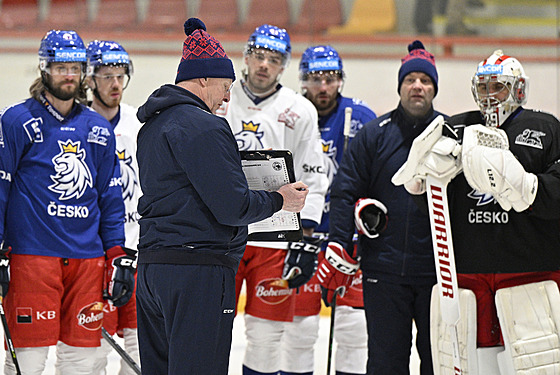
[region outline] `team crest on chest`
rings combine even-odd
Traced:
[[[117,151],[121,173],[121,178],[123,194],[123,200],[130,200],[134,195],[137,186],[139,186],[137,176],[132,166],[132,157],[126,154],[126,149],[121,151]]]
[[[239,150],[243,151],[246,150],[253,150],[262,149],[263,145],[261,139],[265,133],[258,131],[260,124],[255,124],[251,121],[247,122],[242,121],[242,130],[234,135],[235,136]]]
[[[96,126],[94,126],[90,131],[88,134],[88,138],[87,141],[91,143],[94,143],[99,144],[103,146],[107,146],[110,135],[110,133],[108,129],[104,127]]]
[[[515,144],[523,145],[539,149],[543,149],[543,146],[541,138],[547,134],[540,131],[525,129],[522,133],[517,136],[515,140]]]
[[[490,203],[494,201],[494,199],[493,194],[477,192],[479,191],[473,189],[467,196],[472,199],[477,201],[477,206],[482,206]]]
[[[291,128],[289,129],[294,129],[296,121],[300,118],[300,116],[289,108],[287,108],[284,112],[280,113],[278,118],[278,122],[284,123],[286,127]]]
[[[56,174],[49,176],[54,183],[48,189],[58,194],[60,200],[67,200],[73,198],[79,199],[84,193],[88,187],[92,188],[92,177],[88,167],[85,161],[86,155],[85,151],[80,146],[80,141],[74,142],[67,140],[66,142],[58,141],[61,152],[51,159],[52,160]]]

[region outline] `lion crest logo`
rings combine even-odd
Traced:
[[[334,140],[322,140],[322,148],[324,157],[324,161],[326,168],[327,172],[327,176],[330,182],[332,182],[337,172],[339,166],[336,160],[337,153],[337,149],[334,145]]]
[[[73,198],[79,199],[84,193],[88,187],[92,188],[92,177],[88,167],[85,161],[86,155],[85,150],[81,149],[80,145],[80,141],[74,142],[67,140],[66,142],[58,141],[61,152],[55,156],[52,160],[56,174],[50,176],[54,184],[48,187],[48,189],[58,194],[60,200],[67,200]]]
[[[242,121],[242,129],[239,133],[235,134],[235,136],[239,150],[243,151],[248,150],[255,150],[262,149],[263,145],[261,139],[265,133],[258,131],[260,124],[255,124],[251,121],[247,122]]]
[[[130,200],[134,195],[137,186],[139,186],[138,179],[136,174],[132,166],[132,158],[130,155],[126,155],[126,150],[121,151],[117,151],[117,154],[119,161],[120,166],[123,195],[123,200]]]

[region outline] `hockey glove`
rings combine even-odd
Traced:
[[[528,173],[509,149],[507,136],[503,130],[475,125],[465,128],[463,156],[465,167],[464,173],[469,185],[480,192],[492,194],[496,200],[504,210],[508,211],[512,208],[518,212],[524,211],[535,201],[538,185],[538,179],[536,175]]]
[[[10,274],[9,269],[10,261],[8,255],[12,247],[5,247],[3,243],[0,247],[0,280],[1,292],[2,298],[5,297],[8,292],[9,285],[10,279]]]
[[[108,299],[114,306],[119,307],[125,305],[130,299],[134,290],[135,284],[135,276],[137,264],[136,255],[137,251],[119,246],[115,246],[106,251],[106,288],[104,291],[104,298]]]
[[[462,167],[461,158],[461,146],[455,138],[456,135],[452,128],[444,121],[443,116],[437,116],[413,142],[407,160],[392,178],[392,182],[397,186],[404,185],[405,189],[411,194],[419,195],[425,192],[425,182],[427,174],[449,181],[461,172]]]
[[[370,238],[375,238],[379,236],[379,234],[385,230],[388,222],[387,209],[382,203],[374,199],[368,198],[360,198],[355,205],[354,214],[355,224],[359,234],[363,234]]]
[[[322,290],[322,297],[326,307],[331,305],[335,291],[342,297],[351,285],[359,266],[359,261],[352,258],[339,243],[330,242],[327,247],[325,257],[319,265],[317,272],[317,277],[320,283]]]
[[[322,241],[322,239],[308,236],[304,236],[302,242],[290,242],[287,254],[284,263],[282,278],[288,281],[289,288],[297,288],[308,282],[316,272],[318,264],[318,255]]]

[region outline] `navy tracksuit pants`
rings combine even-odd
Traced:
[[[138,335],[142,373],[153,375],[227,375],[229,362],[235,306],[235,270],[224,266],[202,265],[139,264],[137,282],[137,307]]]
[[[396,284],[369,277],[364,274],[363,283],[363,293],[368,333],[368,352],[367,375],[408,375],[412,341],[412,325],[414,320],[417,328],[416,345],[421,362],[420,375],[433,375],[430,342],[430,305],[431,293],[433,285]]]

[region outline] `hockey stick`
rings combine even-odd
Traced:
[[[433,249],[437,276],[440,301],[440,307],[442,320],[450,327],[453,356],[454,375],[462,375],[460,357],[459,344],[457,330],[457,325],[460,318],[459,299],[458,288],[451,229],[447,195],[447,186],[449,179],[443,180],[427,174],[426,183],[426,190],[428,199],[428,203]]]
[[[6,344],[11,356],[14,365],[16,370],[16,375],[21,375],[21,371],[18,363],[15,350],[9,329],[3,306],[2,288],[0,285],[0,315],[4,332]]]
[[[453,347],[453,357],[454,375],[462,375],[457,329],[457,324],[460,316],[457,278],[456,273],[447,195],[447,185],[453,177],[438,178],[429,174],[426,177],[426,188],[435,265],[436,269],[442,319],[451,329],[451,339]],[[442,136],[445,122],[442,116],[437,116],[413,142],[406,162],[392,178],[392,182],[396,185],[401,185],[413,178],[418,164]]]
[[[335,312],[336,308],[336,301],[338,293],[339,293],[337,288],[333,295],[333,299],[331,303],[331,307],[330,328],[328,346],[327,370],[327,375],[330,375],[331,371],[332,352],[334,333]]]
[[[350,136],[351,122],[352,110],[353,112],[352,107],[346,107],[345,110],[345,115],[343,132],[344,138],[344,143],[343,154],[347,149]]]
[[[331,364],[332,360],[332,351],[334,335],[334,330],[336,307],[336,300],[340,289],[336,289],[333,295],[333,299],[331,303],[331,316],[329,338],[328,347],[327,370],[327,375],[330,375]],[[345,153],[347,149],[349,141],[351,125],[352,107],[345,107],[345,114],[343,131],[344,139],[343,153]],[[327,236],[328,239],[328,233]]]
[[[136,374],[141,375],[141,369],[125,350],[111,337],[104,327],[101,327],[102,335],[107,341],[116,351],[121,357],[133,370]]]

